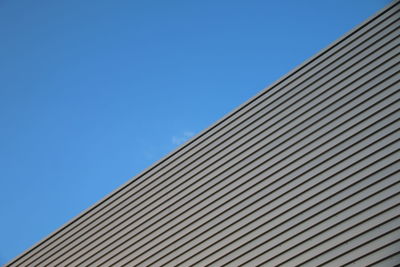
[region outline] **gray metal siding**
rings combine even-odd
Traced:
[[[392,4],[207,129],[177,150],[142,173],[11,262],[8,266],[115,266],[126,265],[183,266],[260,265],[309,266],[326,265],[337,266],[345,264],[389,266],[399,262],[400,256],[399,102],[400,92],[399,3]]]

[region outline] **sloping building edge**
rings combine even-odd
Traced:
[[[395,1],[387,7],[380,11],[329,46],[305,62],[246,102],[200,133],[177,149],[142,172],[111,193],[94,205],[74,218],[63,226],[7,264],[11,266],[34,256],[36,250],[39,251],[56,240],[59,240],[65,234],[71,231],[83,221],[108,205],[120,197],[125,193],[148,179],[163,169],[173,164],[176,159],[180,158],[184,159],[186,154],[190,154],[193,149],[197,147],[201,147],[202,143],[210,139],[233,121],[242,116],[249,110],[256,106],[272,94],[281,86],[301,77],[307,75],[309,71],[314,69],[323,63],[325,57],[330,56],[347,40],[367,27],[373,25],[375,20],[391,10],[397,8],[398,1]]]

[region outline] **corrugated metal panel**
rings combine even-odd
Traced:
[[[400,225],[399,102],[400,92],[399,65],[400,39],[399,2],[389,6],[326,49],[210,127],[173,153],[166,157],[10,263],[9,266],[91,266],[150,265],[159,266],[190,265],[235,266],[280,265],[291,266],[301,264],[306,266],[327,265],[337,266],[350,263],[383,265],[397,263],[399,259]]]

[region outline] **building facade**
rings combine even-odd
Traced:
[[[399,109],[400,85],[399,64],[400,2],[396,1],[226,116],[166,157],[158,162],[11,262],[7,266],[223,266],[269,266],[315,266],[319,265],[338,266],[346,264],[392,266],[400,262],[400,218]]]

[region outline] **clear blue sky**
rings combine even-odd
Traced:
[[[0,0],[0,215],[0,264],[8,261],[45,237],[82,211],[174,149],[192,135],[196,134],[350,30],[390,2],[389,0],[293,0],[289,1],[243,0],[159,1],[153,0]]]

